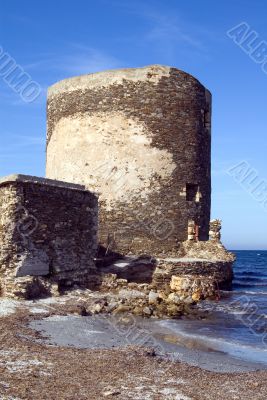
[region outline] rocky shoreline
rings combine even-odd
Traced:
[[[55,285],[50,277],[28,277],[18,278],[17,286],[23,288],[22,292],[16,292],[12,299],[0,299],[0,320],[1,328],[0,395],[2,400],[41,399],[53,398],[60,399],[101,399],[112,397],[123,400],[128,399],[160,399],[187,400],[214,399],[218,384],[222,382],[218,376],[228,376],[228,380],[224,378],[224,389],[221,393],[228,393],[227,398],[232,400],[230,378],[238,388],[239,392],[245,400],[248,393],[252,393],[255,384],[259,389],[259,397],[253,397],[261,400],[266,387],[266,371],[254,372],[259,366],[246,365],[236,361],[232,361],[232,367],[222,375],[215,372],[217,367],[219,372],[228,360],[215,355],[213,360],[206,358],[206,365],[214,366],[213,371],[204,371],[196,366],[200,353],[192,353],[189,358],[189,350],[179,345],[180,358],[172,359],[167,355],[172,349],[172,343],[162,339],[159,331],[149,336],[152,341],[140,340],[125,343],[120,347],[114,338],[114,332],[94,325],[90,331],[78,331],[84,322],[94,320],[135,321],[134,329],[138,327],[137,321],[141,321],[142,332],[146,322],[185,318],[206,318],[207,314],[196,309],[195,305],[205,299],[220,299],[220,289],[231,282],[234,256],[225,250],[221,243],[212,242],[187,244],[176,257],[171,258],[164,257],[156,259],[146,255],[111,258],[106,257],[96,260],[97,274],[89,277],[85,286],[66,282],[60,286]],[[61,344],[42,328],[42,323],[48,323],[52,319],[63,334],[64,339]],[[80,343],[89,339],[93,343],[101,338],[102,333],[105,339],[99,348],[80,348]],[[67,329],[73,338],[80,337],[79,342],[70,346],[65,341],[69,341]],[[246,391],[241,384],[245,373],[249,383]],[[62,319],[67,321],[69,328],[58,325]],[[202,390],[198,390],[199,380],[203,383]]]
[[[104,313],[111,314],[130,313],[136,316],[156,318],[173,318],[177,319],[184,315],[192,315],[196,318],[200,317],[198,312],[194,310],[194,305],[205,299],[220,299],[220,289],[231,286],[233,274],[232,265],[235,259],[234,255],[226,250],[220,242],[216,241],[186,243],[181,246],[176,258],[166,257],[155,259],[148,255],[142,255],[136,256],[132,255],[121,257],[115,256],[103,256],[95,261],[97,274],[88,276],[84,285],[74,284],[65,280],[63,284],[57,286],[51,277],[16,277],[15,286],[23,289],[15,292],[11,297],[15,299],[25,299],[29,300],[52,296],[58,298],[65,294],[79,293],[81,300],[81,314],[87,316]]]
[[[98,313],[110,313],[115,314],[127,312],[137,316],[160,318],[179,318],[183,315],[193,314],[197,318],[197,314],[193,306],[204,299],[220,299],[220,290],[231,286],[233,275],[232,265],[235,259],[234,255],[226,250],[220,242],[209,241],[211,242],[185,243],[179,254],[180,258],[161,258],[155,259],[145,255],[136,257],[130,256],[108,261],[104,258],[97,260],[97,267],[99,274],[93,289],[104,295],[96,304],[85,305],[83,311],[84,315],[90,315]]]

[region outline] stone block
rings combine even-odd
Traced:
[[[52,282],[56,282],[60,285],[65,282],[82,283],[90,279],[90,274],[95,273],[94,259],[97,247],[97,197],[82,186],[53,180],[22,175],[13,175],[0,180],[0,279],[6,295],[16,292],[16,283],[21,282],[22,277],[42,277]]]

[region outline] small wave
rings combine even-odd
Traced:
[[[255,351],[267,352],[267,348],[253,344],[242,343],[236,340],[229,340],[228,338],[218,337],[212,337],[204,335],[193,333],[186,331],[187,327],[181,327],[179,323],[179,327],[177,323],[170,323],[170,321],[160,321],[159,324],[163,326],[165,326],[170,329],[174,332],[185,337],[186,337],[199,340],[203,339],[206,342],[208,342],[216,344],[221,344],[231,346],[235,346],[240,348],[247,349]]]
[[[239,341],[221,337],[213,337],[207,336],[203,331],[203,334],[198,334],[192,333],[187,331],[187,328],[180,325],[171,323],[168,321],[162,321],[158,323],[173,331],[177,335],[184,338],[184,339],[193,340],[205,346],[217,351],[222,351],[231,355],[242,359],[246,359],[250,361],[262,362],[266,364],[266,355],[267,349],[262,345],[243,343]]]
[[[234,272],[236,277],[236,275],[244,275],[251,276],[255,275],[255,271],[246,271],[248,270],[243,271],[235,270]]]
[[[241,276],[235,276],[235,280],[236,278],[238,282],[241,281],[241,282],[245,281],[245,282],[247,281],[248,283],[252,282],[264,282],[264,280],[267,284],[267,277],[265,276],[250,276],[245,275]]]
[[[261,277],[262,275],[262,277],[267,276],[266,273],[266,271],[263,271],[259,270],[261,271],[256,270],[250,271],[244,270],[246,271],[241,271],[235,270],[235,276],[249,276],[247,277],[253,276],[251,277],[257,276]]]
[[[246,314],[246,311],[241,309],[235,308],[233,308],[235,304],[227,303],[229,304],[216,304],[213,303],[209,304],[201,305],[199,308],[205,311],[210,311],[221,312],[225,314],[232,315],[242,315]]]
[[[250,288],[259,287],[267,287],[267,281],[265,284],[264,282],[262,283],[260,282],[250,283],[239,281],[234,281],[233,286],[233,288],[244,287],[248,287],[246,288],[252,287]]]
[[[267,295],[267,291],[255,291],[247,290],[249,291],[243,290],[245,291],[238,291],[239,296],[241,294],[256,295]]]
[[[239,272],[235,272],[234,276],[245,277],[243,276],[248,276],[249,280],[251,278],[257,277],[255,278],[267,278],[267,263],[264,269],[265,270],[258,270],[254,269],[254,273],[252,274],[248,274]]]

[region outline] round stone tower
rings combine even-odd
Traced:
[[[180,242],[188,239],[188,225],[191,234],[193,224],[197,233],[195,239],[208,240],[210,213],[210,141],[211,96],[209,91],[194,77],[175,68],[157,65],[153,65],[144,68],[113,70],[66,79],[50,87],[48,92],[47,171],[48,178],[83,184],[99,193],[99,242],[106,250],[126,254],[148,253],[154,255],[175,255]]]

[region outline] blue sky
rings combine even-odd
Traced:
[[[213,93],[212,160],[212,216],[223,220],[223,241],[230,249],[267,249],[266,231],[267,209],[260,200],[264,197],[253,194],[253,182],[240,184],[240,171],[234,169],[235,178],[228,173],[229,169],[242,162],[254,171],[256,180],[264,185],[267,180],[266,159],[267,148],[266,131],[266,99],[267,75],[247,50],[246,52],[227,35],[227,31],[244,21],[256,33],[258,42],[267,41],[267,28],[266,21],[267,3],[263,0],[253,1],[225,0],[221,2],[191,0],[185,1],[173,0],[115,1],[111,0],[85,1],[48,0],[41,2],[34,1],[2,0],[0,15],[0,45],[42,88],[41,94],[34,102],[26,103],[0,78],[0,116],[1,124],[0,175],[4,176],[15,172],[43,176],[45,172],[45,140],[46,124],[45,107],[47,87],[59,80],[71,76],[113,68],[136,67],[152,64],[164,64],[174,66],[192,74],[200,80]]]

